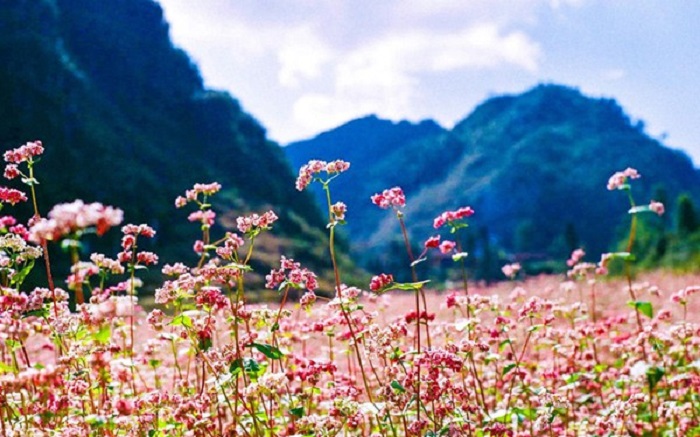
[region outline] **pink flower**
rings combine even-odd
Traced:
[[[26,194],[18,190],[4,187],[0,187],[0,202],[7,203],[14,205],[20,202],[28,201]]]
[[[214,211],[208,210],[204,211],[200,210],[192,213],[187,217],[190,222],[200,222],[204,225],[211,226],[214,224],[216,215]]]
[[[511,279],[513,279],[521,269],[521,265],[518,263],[514,263],[512,264],[508,264],[503,266],[501,270],[503,274],[507,277]]]
[[[434,219],[433,226],[436,229],[441,228],[445,223],[450,223],[466,218],[470,217],[474,214],[474,210],[468,206],[466,207],[462,207],[457,210],[453,211],[446,211],[444,212]]]
[[[439,249],[442,254],[447,254],[454,250],[455,246],[456,248],[456,243],[453,241],[448,240],[444,240],[439,246]]]
[[[378,206],[383,209],[404,207],[406,202],[405,196],[403,190],[399,187],[393,187],[393,188],[384,190],[382,193],[371,196],[372,203]]]
[[[333,214],[335,218],[335,220],[339,220],[341,221],[345,219],[345,215],[347,211],[347,206],[342,202],[338,202],[331,206],[332,215]]]
[[[640,176],[636,169],[628,168],[621,172],[617,172],[610,177],[607,186],[608,190],[612,190],[619,189],[625,185],[628,179],[636,179],[640,177]]]
[[[33,157],[42,154],[44,151],[41,141],[36,141],[34,142],[29,142],[22,146],[18,148],[7,151],[4,154],[4,160],[9,163],[19,164],[19,163],[32,160]]]
[[[126,235],[140,236],[139,235],[149,238],[152,238],[155,234],[155,230],[151,227],[145,224],[136,225],[128,224],[122,228],[122,232]]]
[[[9,179],[13,179],[20,175],[20,172],[17,165],[15,164],[7,164],[5,168],[4,175],[5,178]]]
[[[300,168],[296,183],[297,190],[302,191],[313,181],[314,175],[324,171],[329,175],[340,173],[345,171],[350,167],[350,163],[342,160],[336,160],[329,163],[321,160],[311,160]]]
[[[567,260],[567,266],[572,267],[576,264],[585,256],[585,252],[580,248],[573,251],[569,260]]]
[[[278,218],[273,211],[268,211],[262,215],[254,214],[247,216],[237,218],[237,227],[240,232],[245,234],[252,231],[261,230],[266,230],[271,228],[271,226]]]
[[[94,226],[98,235],[104,235],[111,227],[119,225],[123,219],[123,210],[98,203],[85,204],[82,200],[77,200],[71,203],[60,204],[53,207],[48,215],[48,219],[42,219],[32,225],[30,229],[30,240],[37,243],[48,240],[55,241],[66,235],[89,228]]]
[[[378,292],[384,289],[390,285],[393,281],[393,276],[390,274],[386,274],[382,273],[372,277],[370,284],[370,290],[374,292]]]
[[[424,244],[425,249],[436,248],[438,248],[440,243],[440,235],[436,235],[427,239]]]
[[[660,216],[664,214],[665,210],[663,203],[652,200],[649,205],[650,210],[659,215]]]

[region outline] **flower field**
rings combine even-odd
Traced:
[[[504,282],[489,286],[468,281],[459,234],[475,211],[466,205],[439,215],[421,253],[412,252],[402,210],[407,201],[400,187],[389,188],[367,199],[398,219],[406,245],[406,263],[412,274],[412,282],[398,283],[390,272],[377,272],[365,290],[345,284],[344,272],[336,266],[335,229],[345,223],[346,206],[332,198],[331,183],[340,183],[350,163],[312,161],[300,169],[297,190],[319,182],[327,194],[329,257],[334,268],[335,290],[320,292],[316,274],[282,255],[278,268],[266,274],[266,288],[279,291],[279,302],[247,305],[246,277],[259,234],[273,231],[277,217],[272,210],[238,218],[236,231],[211,236],[216,217],[211,205],[221,187],[218,183],[197,184],[174,201],[203,236],[192,245],[200,260],[192,266],[179,263],[162,266],[163,279],[155,291],[156,308],[146,313],[139,304],[140,271],[158,268],[158,255],[140,250],[138,244],[156,233],[147,224],[123,224],[124,213],[116,207],[79,201],[54,206],[45,217],[39,211],[35,170],[44,145],[36,141],[5,153],[5,178],[22,180],[28,192],[0,187],[2,211],[20,202],[32,202],[35,215],[25,224],[10,214],[0,217],[0,432],[1,436],[679,436],[700,436],[700,322],[698,298],[700,275],[678,276],[663,272],[635,275],[633,253],[637,216],[665,213],[660,202],[635,204],[630,185],[640,175],[632,168],[612,175],[607,187],[630,204],[630,228],[627,251],[604,254],[598,263],[586,262],[583,249],[572,252],[566,277],[545,276],[520,279],[520,265],[503,265]],[[430,278],[420,278],[415,267],[436,254],[451,257],[462,275],[460,283],[443,292],[430,291]],[[116,232],[122,231],[121,251],[115,254],[80,254],[77,243],[85,232]],[[54,283],[47,245],[60,243],[67,247],[73,267],[65,284]],[[32,269],[46,270],[46,286],[28,289],[24,282]],[[616,262],[625,275],[608,278],[608,268]]]

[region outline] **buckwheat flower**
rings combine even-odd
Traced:
[[[503,274],[507,277],[511,279],[513,279],[521,269],[521,265],[518,263],[514,263],[512,264],[508,264],[503,266],[501,270]]]
[[[8,203],[14,205],[20,202],[28,201],[26,194],[18,190],[10,188],[4,187],[0,187],[0,202],[4,203]]]
[[[462,219],[470,217],[474,214],[474,210],[470,207],[466,206],[453,211],[446,211],[442,213],[434,219],[433,226],[436,230],[437,229],[448,223],[454,222]]]
[[[203,211],[199,210],[192,213],[188,216],[188,221],[193,222],[200,222],[204,225],[210,226],[214,225],[216,214],[213,210],[207,210]]]
[[[10,180],[15,178],[19,176],[20,172],[17,165],[15,164],[7,164],[4,171],[4,176],[5,178]]]
[[[145,224],[136,225],[132,224],[128,224],[122,228],[122,234],[129,235],[138,236],[140,235],[148,238],[152,238],[156,234],[155,230],[151,227]]]
[[[660,216],[664,214],[665,210],[663,203],[652,200],[649,205],[650,210]]]
[[[22,146],[18,148],[7,151],[4,154],[4,160],[9,163],[17,164],[31,160],[34,156],[38,156],[44,152],[44,149],[41,141],[35,141],[33,142],[29,142]]]
[[[350,168],[350,163],[342,160],[337,160],[330,162],[326,165],[326,169],[325,169],[328,174],[340,173],[345,171]]]
[[[383,190],[382,194],[381,192],[371,196],[372,203],[383,209],[394,208],[400,208],[405,206],[406,200],[403,190],[399,187],[392,187],[394,188]]]
[[[169,276],[178,276],[188,272],[189,268],[182,263],[179,262],[172,265],[166,264],[162,269],[162,274]]]
[[[318,160],[311,160],[300,168],[298,177],[295,184],[298,191],[302,191],[313,181],[314,175],[323,171],[328,171],[329,165],[327,162]],[[333,169],[338,165],[334,165],[332,169]]]
[[[574,250],[571,255],[569,260],[567,260],[567,266],[572,267],[576,264],[585,256],[585,251],[584,253],[583,249],[579,248],[579,249]]]
[[[147,252],[145,251],[143,252],[138,252],[137,255],[137,262],[142,265],[150,265],[157,264],[159,259],[157,255],[151,252]]]
[[[268,211],[262,215],[254,214],[247,216],[237,218],[237,227],[240,232],[244,234],[261,230],[267,230],[271,228],[271,226],[278,218],[273,211]]]
[[[386,274],[382,273],[372,277],[370,284],[370,290],[374,292],[378,292],[384,289],[390,285],[393,281],[393,276],[390,274]]]
[[[175,201],[175,204],[176,208],[181,208],[185,206],[188,202],[187,198],[186,198],[182,196],[178,196]]]
[[[436,235],[427,239],[424,244],[425,249],[438,248],[440,243],[440,235]]]
[[[439,246],[439,249],[442,254],[447,254],[454,250],[455,246],[456,248],[456,243],[453,241],[448,240],[444,240]]]
[[[617,172],[610,177],[607,185],[607,189],[610,190],[620,189],[620,188],[624,187],[627,182],[627,179],[636,179],[640,177],[640,176],[636,169],[628,168],[621,172]]]
[[[309,308],[316,300],[316,296],[314,292],[309,291],[304,294],[300,299],[300,305],[304,308]]]
[[[96,266],[105,271],[107,271],[113,274],[124,274],[124,267],[116,260],[105,257],[105,255],[97,253],[92,253],[90,259]]]
[[[193,250],[196,254],[201,255],[204,251],[204,242],[201,240],[196,240],[194,244],[193,245]]]
[[[345,215],[347,210],[347,206],[342,202],[338,202],[334,204],[333,204],[331,208],[332,213],[337,221],[341,221],[345,219]]]

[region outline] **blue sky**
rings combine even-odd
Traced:
[[[634,120],[644,120],[648,133],[674,148],[683,149],[700,165],[700,2],[692,0],[413,0],[265,0],[161,0],[175,44],[187,51],[199,67],[208,87],[230,91],[267,129],[270,138],[281,143],[307,138],[357,117],[373,113],[392,120],[432,118],[448,128],[471,112],[476,105],[490,96],[521,92],[541,82],[558,83],[576,87],[589,96],[616,98]]]

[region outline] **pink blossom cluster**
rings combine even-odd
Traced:
[[[522,268],[520,264],[518,263],[513,263],[511,264],[507,264],[503,266],[501,270],[503,274],[507,277],[511,279],[515,278],[515,277],[521,269]]]
[[[233,259],[234,255],[240,247],[244,245],[244,241],[238,234],[229,232],[227,232],[223,244],[223,246],[217,247],[216,252],[219,257],[229,260]]]
[[[192,189],[186,191],[185,196],[178,196],[175,201],[175,206],[178,208],[184,207],[188,202],[198,202],[198,198],[201,193],[204,196],[210,196],[220,191],[222,187],[218,182],[208,183],[209,184],[197,183],[195,184]]]
[[[315,175],[322,172],[326,172],[329,176],[332,175],[342,173],[349,169],[351,163],[341,160],[337,160],[329,162],[318,160],[311,160],[300,168],[296,183],[296,189],[302,191],[312,182]]]
[[[382,291],[393,283],[393,275],[389,274],[382,273],[372,277],[369,287],[372,292],[378,292]]]
[[[374,194],[371,198],[372,203],[383,209],[394,208],[400,208],[405,207],[406,199],[403,190],[399,187],[394,187],[392,188],[383,190],[382,193]]]
[[[456,247],[456,242],[449,240],[444,240],[439,244],[439,249],[442,254],[446,255],[453,251]]]
[[[583,249],[579,248],[573,251],[570,257],[567,261],[567,266],[572,267],[581,261],[585,255],[585,251]]]
[[[305,289],[309,292],[312,292],[318,288],[318,284],[316,275],[306,268],[302,268],[300,263],[296,262],[292,259],[282,256],[280,260],[281,268],[276,270],[274,268],[266,277],[266,288],[275,289],[283,284],[290,285],[296,288]]]
[[[607,189],[610,190],[620,189],[622,187],[627,183],[627,179],[636,179],[640,177],[640,175],[636,169],[632,168],[628,168],[623,171],[617,172],[610,177],[607,185]]]
[[[474,213],[474,211],[471,207],[467,206],[454,211],[446,211],[442,213],[434,219],[433,224],[434,229],[438,229],[444,225],[444,224],[454,222],[466,218],[471,217]]]
[[[29,142],[24,145],[14,149],[6,151],[4,154],[4,160],[9,163],[16,164],[29,161],[33,159],[33,157],[40,155],[44,152],[44,149],[41,141],[36,141],[32,142]]]
[[[255,214],[255,213],[248,216],[237,218],[237,229],[244,234],[251,232],[270,229],[273,223],[279,219],[273,211],[268,211],[261,215]]]
[[[21,191],[15,189],[4,187],[0,187],[0,202],[9,204],[14,205],[20,202],[28,201],[26,194]]]
[[[341,202],[337,202],[331,206],[331,211],[336,221],[341,221],[345,220],[345,215],[347,211],[347,207],[345,203]]]
[[[129,224],[122,227],[123,238],[121,242],[122,250],[118,255],[118,260],[123,263],[132,263],[135,265],[150,265],[157,264],[158,260],[158,256],[152,252],[144,251],[137,251],[137,243],[138,237],[153,238],[155,235],[155,230],[151,227],[145,224],[136,225]]]
[[[683,305],[687,305],[689,296],[696,293],[700,293],[700,286],[688,286],[678,291],[671,296],[671,302],[678,303]]]
[[[31,241],[38,243],[46,241],[56,241],[67,235],[81,231],[94,226],[97,234],[102,235],[108,231],[111,227],[119,225],[123,219],[123,210],[98,203],[85,204],[81,199],[70,203],[61,204],[54,206],[48,215],[48,219],[41,219],[32,225],[29,231]]]
[[[653,212],[660,216],[664,214],[665,211],[664,204],[660,202],[652,200],[649,205],[649,209]]]
[[[193,212],[187,217],[190,222],[199,222],[206,226],[211,226],[215,223],[216,213],[211,210],[200,210]]]

